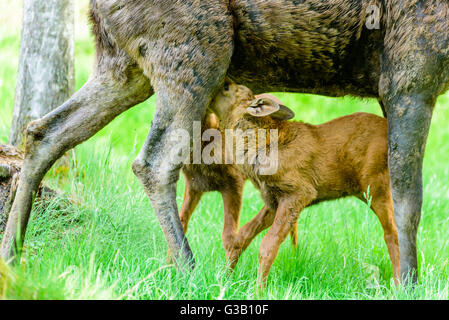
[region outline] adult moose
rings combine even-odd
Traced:
[[[193,257],[179,220],[175,194],[180,167],[167,161],[170,153],[181,147],[169,138],[175,128],[192,129],[193,121],[201,120],[209,103],[223,83],[226,75],[238,83],[248,86],[256,93],[275,91],[303,92],[332,96],[351,95],[378,98],[389,121],[389,163],[396,219],[399,235],[401,273],[403,280],[416,280],[417,257],[416,238],[422,203],[422,161],[433,109],[437,97],[449,88],[449,0],[270,0],[91,0],[91,17],[97,52],[95,71],[84,87],[60,107],[28,127],[27,155],[1,249],[1,256],[9,260],[22,246],[34,194],[45,173],[64,152],[89,138],[121,113],[157,93],[157,108],[150,134],[132,168],[144,187],[159,220],[171,251],[193,263]],[[374,4],[381,11],[379,29],[366,28],[367,7]]]

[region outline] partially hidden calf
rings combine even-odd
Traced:
[[[256,98],[248,88],[227,80],[224,89],[218,93],[210,108],[219,116],[221,128],[246,130],[251,129],[278,129],[278,171],[271,175],[261,175],[258,163],[238,165],[239,169],[247,176],[260,191],[265,204],[264,209],[252,220],[239,231],[229,258],[236,263],[242,251],[247,247],[257,234],[271,226],[261,244],[259,258],[259,278],[265,285],[272,264],[276,257],[281,244],[296,224],[302,209],[323,201],[336,199],[349,196],[354,196],[367,203],[364,194],[369,190],[372,198],[371,207],[382,225],[385,240],[393,267],[394,279],[399,279],[400,274],[398,238],[394,217],[392,195],[390,187],[387,159],[387,123],[385,119],[372,114],[360,113],[342,117],[321,125],[314,125],[292,121],[285,121],[294,117],[293,111],[269,98]],[[267,150],[273,141],[268,141]]]
[[[182,167],[185,183],[184,199],[179,214],[184,231],[187,232],[190,219],[201,199],[204,193],[216,191],[220,192],[223,200],[224,218],[224,224],[222,236],[223,245],[225,249],[226,256],[229,260],[234,247],[238,232],[244,184],[247,178],[234,164],[202,164],[187,164]],[[212,129],[219,130],[219,120],[215,114],[208,112],[207,113],[202,126],[202,134],[206,131]],[[293,246],[296,247],[298,238],[297,232],[297,228],[293,228],[291,233]],[[231,260],[232,269],[235,265]],[[203,147],[205,143],[202,141]]]

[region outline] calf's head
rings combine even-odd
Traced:
[[[239,85],[228,79],[227,79],[223,88],[216,96],[212,102],[210,108],[219,118],[221,128],[232,128],[238,120],[243,118],[256,119],[267,121],[280,121],[292,119],[294,115],[293,111],[283,105],[281,101],[275,97],[268,94],[256,95],[247,87]]]

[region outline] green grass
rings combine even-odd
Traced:
[[[188,238],[196,258],[196,269],[190,273],[181,273],[165,264],[167,246],[151,206],[130,167],[148,133],[154,111],[154,99],[149,100],[124,114],[86,143],[76,148],[77,165],[72,167],[67,177],[61,178],[50,173],[46,182],[64,191],[74,202],[67,207],[59,205],[63,199],[53,200],[45,211],[35,208],[27,234],[25,252],[21,266],[12,271],[16,280],[7,288],[4,298],[13,299],[235,299],[448,299],[449,255],[449,189],[446,182],[449,178],[448,162],[449,154],[449,95],[439,98],[428,144],[424,173],[425,186],[423,215],[418,238],[420,281],[414,291],[403,288],[397,289],[391,284],[392,271],[380,225],[372,212],[358,200],[348,199],[325,203],[305,210],[299,221],[299,249],[294,253],[288,241],[284,243],[273,266],[266,292],[257,292],[256,281],[258,262],[258,249],[263,235],[259,235],[244,254],[233,275],[227,276],[225,257],[221,242],[221,232],[223,225],[223,210],[219,194],[209,194],[204,197],[193,217],[189,230]],[[296,119],[317,124],[358,110],[381,114],[376,101],[349,98],[337,99],[307,95],[279,94],[281,98],[296,111]],[[19,30],[0,32],[0,142],[7,142],[13,104],[19,45]],[[76,41],[76,76],[78,88],[88,79],[93,60],[93,42],[87,34],[80,34]],[[245,191],[242,215],[242,224],[250,220],[263,205],[257,191],[249,184]],[[369,280],[373,273],[378,271],[378,285],[373,288]],[[182,202],[183,182],[178,185],[178,204]]]

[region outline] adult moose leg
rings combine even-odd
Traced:
[[[394,213],[398,232],[401,278],[406,283],[410,281],[417,282],[417,254],[416,245],[417,231],[420,220],[423,194],[422,177],[422,166],[427,137],[430,125],[435,98],[416,93],[415,94],[395,96],[384,101],[386,105],[389,128],[389,164],[390,176],[394,205]]]
[[[229,45],[229,51],[216,61],[196,61],[195,65],[184,66],[184,68],[195,68],[190,73],[190,79],[181,78],[182,73],[169,69],[157,74],[150,80],[157,94],[157,106],[150,133],[141,152],[133,164],[133,170],[143,186],[151,202],[162,228],[170,250],[176,262],[182,259],[188,264],[193,267],[194,262],[192,253],[186,238],[178,214],[176,199],[176,186],[183,163],[177,163],[173,158],[178,158],[190,145],[192,139],[187,139],[188,145],[178,142],[180,129],[183,135],[191,135],[194,121],[202,121],[208,105],[219,87],[223,83],[231,55],[231,46]],[[192,53],[180,52],[174,56],[181,60]],[[179,64],[169,64],[173,66],[182,65],[184,61],[179,61]],[[165,57],[172,62],[175,57]],[[190,156],[190,148],[186,154]],[[168,80],[167,74],[172,75]]]
[[[147,12],[143,15],[154,22],[145,26],[149,32],[132,36],[122,34],[122,30],[129,30],[126,16],[113,14],[111,26],[114,30],[118,40],[126,44],[130,53],[149,76],[157,97],[157,106],[150,133],[141,152],[133,164],[133,170],[145,189],[161,225],[171,253],[178,265],[181,259],[192,267],[194,261],[179,218],[176,200],[176,185],[182,164],[170,161],[171,156],[179,154],[187,145],[176,140],[172,134],[181,129],[192,137],[193,122],[202,120],[207,107],[222,84],[229,67],[233,50],[234,33],[232,16],[226,3],[222,1],[151,1],[152,5],[138,6],[138,2],[128,1],[131,10]],[[136,22],[129,18],[129,24]]]
[[[213,95],[212,90],[209,92],[205,91],[198,95],[185,92],[181,94],[166,87],[157,89],[157,109],[149,135],[142,150],[133,164],[133,170],[143,186],[150,200],[161,225],[171,253],[177,263],[180,257],[192,267],[194,262],[192,253],[186,238],[178,213],[176,198],[176,186],[179,176],[179,172],[183,164],[172,160],[184,152],[188,146],[178,142],[176,138],[180,133],[174,134],[181,129],[190,136],[194,121],[201,121],[207,106]],[[217,88],[224,78],[224,74],[216,84]],[[191,141],[188,139],[189,146]],[[190,154],[190,150],[186,154]]]
[[[196,190],[192,187],[192,183],[190,182],[189,178],[185,178],[185,190],[183,202],[181,208],[179,212],[180,221],[183,228],[184,234],[186,234],[188,229],[188,225],[192,215],[196,208],[204,193],[202,191]],[[171,263],[175,261],[173,261],[171,253],[169,248],[167,255],[167,262]]]
[[[117,81],[111,72],[99,72],[90,78],[87,83],[64,104],[43,118],[29,124],[27,131],[27,138],[26,155],[23,165],[15,200],[12,207],[0,251],[1,258],[7,261],[20,253],[28,222],[34,196],[39,185],[46,172],[50,169],[54,162],[68,150],[88,139],[111,121],[117,116],[131,107],[147,99],[152,93],[150,82],[136,66],[128,70],[128,82]]]
[[[381,70],[379,86],[379,96],[385,108],[388,120],[389,166],[395,218],[398,231],[401,277],[404,282],[417,282],[417,259],[416,240],[421,211],[423,194],[422,177],[422,166],[426,143],[436,98],[448,88],[449,74],[449,39],[446,32],[449,26],[449,12],[447,3],[443,1],[418,2],[412,6],[397,5],[393,2],[387,4],[385,22],[385,44],[381,58]]]

